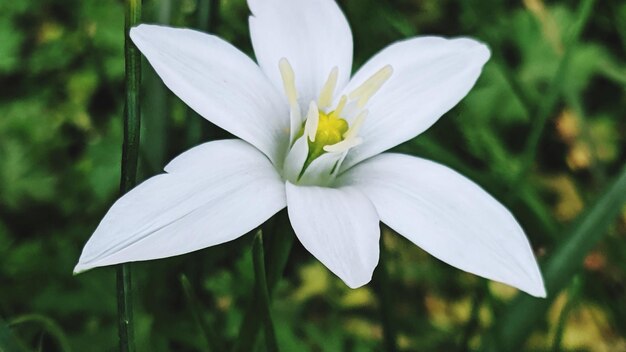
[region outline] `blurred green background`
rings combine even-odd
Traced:
[[[547,351],[626,351],[626,214],[623,175],[626,156],[626,2],[615,0],[590,1],[406,0],[338,0],[352,26],[355,42],[355,68],[390,42],[415,35],[473,36],[487,43],[494,53],[472,93],[423,135],[395,149],[436,160],[463,172],[508,206],[524,226],[545,274],[549,289],[549,301],[539,301],[517,297],[517,290],[455,270],[388,230],[382,234],[388,278],[377,272],[373,283],[356,291],[346,287],[296,242],[283,279],[276,290],[272,306],[279,344],[283,351],[384,351],[382,316],[389,317],[399,351],[481,351],[509,328],[526,327],[515,347],[500,350]],[[119,192],[124,88],[123,26],[125,5],[120,1],[84,0],[1,0],[0,5],[0,323],[0,342],[10,334],[28,349],[44,351],[114,351],[117,345],[115,276],[112,268],[101,268],[75,277],[71,274],[83,245]],[[235,339],[253,289],[251,234],[233,242],[176,258],[134,264],[136,341],[139,351],[206,351],[205,337],[194,313],[219,337],[215,342],[225,350]],[[146,63],[143,78],[143,117],[140,173],[143,179],[160,171],[167,161],[193,145],[228,135],[198,117],[165,88]],[[247,24],[248,10],[244,0],[145,0],[144,21],[213,31],[251,55]],[[179,277],[187,275],[197,302],[187,300]],[[605,191],[620,174],[622,178],[610,194]],[[380,286],[390,295],[386,301],[379,298]],[[582,255],[566,255],[575,246]]]

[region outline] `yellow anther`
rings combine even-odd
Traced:
[[[386,65],[363,83],[357,88],[349,94],[349,99],[358,99],[358,107],[363,108],[367,103],[367,102],[382,86],[391,76],[393,73],[393,69],[390,65]]]
[[[319,108],[324,109],[330,106],[332,102],[333,94],[337,83],[338,77],[338,67],[335,66],[331,71],[328,78],[321,91],[320,95],[318,99],[318,104]]]
[[[293,106],[297,104],[297,91],[295,83],[295,75],[293,70],[291,66],[286,58],[281,58],[279,62],[279,68],[283,83],[283,86],[288,99],[290,105]]]
[[[347,98],[344,94],[343,96],[341,96],[340,100],[335,110],[330,113],[331,114],[336,117],[339,117],[343,111],[344,107],[345,108],[347,102]]]
[[[325,152],[343,152],[348,150],[362,143],[362,139],[358,137],[354,137],[354,138],[345,139],[342,141],[332,145],[328,145],[323,148]]]
[[[344,139],[351,139],[357,137],[359,131],[363,123],[369,112],[368,110],[363,110],[354,120],[348,131],[343,135]]]

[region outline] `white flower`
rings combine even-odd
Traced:
[[[527,239],[515,219],[501,204],[472,182],[447,167],[419,158],[382,152],[422,133],[465,96],[474,84],[490,54],[487,46],[468,38],[417,37],[396,43],[378,53],[350,78],[353,43],[348,23],[334,0],[249,0],[251,37],[258,65],[230,44],[214,36],[187,29],[179,29],[143,24],[131,30],[131,37],[170,90],[202,116],[241,139],[209,142],[187,151],[165,166],[165,172],[146,181],[114,203],[84,248],[75,273],[101,266],[174,256],[230,241],[256,228],[287,205],[291,225],[303,246],[350,287],[356,288],[369,282],[379,258],[379,220],[439,259],[465,271],[520,288],[534,296],[546,296],[541,275]]]

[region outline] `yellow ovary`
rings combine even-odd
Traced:
[[[314,140],[309,139],[309,155],[308,159],[312,161],[324,153],[324,146],[333,145],[340,142],[344,139],[344,134],[348,131],[349,127],[347,121],[341,118],[334,111],[328,114],[321,112],[320,111],[317,131],[316,131]]]

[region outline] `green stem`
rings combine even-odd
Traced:
[[[265,234],[270,232],[271,236],[267,237],[264,242],[265,253],[270,253],[266,258],[266,278],[268,294],[270,298],[273,291],[282,276],[293,242],[295,236],[289,222],[286,210],[283,210],[263,225]],[[252,351],[255,345],[262,322],[258,309],[259,304],[258,299],[255,294],[250,303],[242,321],[242,325],[233,350],[235,352],[247,352]]]
[[[131,352],[135,351],[134,340],[133,312],[132,309],[132,284],[130,268],[130,264],[126,263],[116,267],[117,289],[118,319],[118,326],[119,348],[120,352]]]
[[[492,327],[492,338],[486,341],[486,348],[481,350],[496,351],[514,350],[519,347],[544,315],[552,301],[580,270],[585,257],[590,250],[608,233],[607,229],[615,220],[621,212],[622,207],[626,201],[626,167],[625,165],[611,186],[607,188],[601,198],[578,219],[563,243],[557,248],[546,265],[544,271],[544,278],[548,295],[548,299],[541,299],[522,294],[518,295],[510,304],[496,325]]]
[[[198,2],[197,21],[197,28],[202,31],[210,33],[216,33],[219,23],[219,16],[220,0],[201,0]]]
[[[202,307],[197,297],[194,292],[191,284],[186,275],[182,274],[180,277],[181,284],[190,310],[196,323],[201,331],[205,340],[207,347],[207,351],[223,351],[224,349],[219,342],[217,335],[213,329],[200,314]]]
[[[590,17],[595,0],[583,0],[578,10],[577,20],[572,29],[571,35],[566,43],[566,50],[560,61],[555,74],[552,80],[546,97],[539,105],[531,116],[536,116],[522,156],[522,167],[514,184],[515,188],[524,180],[536,156],[538,148],[545,126],[555,107],[563,91],[563,87],[564,77],[567,72],[570,60],[580,36]]]
[[[269,352],[273,352],[278,351],[278,346],[276,339],[273,322],[271,317],[270,300],[267,284],[265,268],[265,259],[263,245],[263,233],[260,229],[255,236],[253,244],[253,257],[255,277],[255,288],[257,297],[257,301],[260,305],[259,310],[263,319],[265,331],[266,350]]]
[[[140,123],[140,109],[139,98],[141,75],[141,59],[139,51],[133,44],[129,35],[130,28],[139,23],[141,16],[141,0],[126,0],[125,29],[125,44],[126,100],[124,112],[124,137],[122,153],[122,163],[120,193],[124,194],[136,185],[137,165],[138,160]],[[135,352],[133,325],[131,271],[130,264],[126,263],[118,266],[116,271],[117,281],[119,350],[125,352]]]
[[[394,321],[392,312],[393,310],[393,300],[390,285],[391,285],[388,272],[386,265],[388,258],[388,253],[385,244],[384,238],[381,238],[380,245],[380,256],[374,279],[374,289],[379,301],[381,318],[381,322],[383,327],[384,350],[388,352],[394,352],[398,350],[397,345],[396,329],[393,323]],[[381,227],[381,237],[385,236],[386,231]]]
[[[168,120],[171,115],[171,94],[163,83],[159,76],[152,69],[144,67],[143,69],[142,84],[145,94],[142,100],[143,106],[142,113],[145,118],[142,122],[141,151],[139,171],[141,171],[140,176],[147,175],[151,175],[162,172],[163,168],[165,164],[169,141],[167,132],[171,129]],[[163,25],[170,25],[172,16],[172,0],[160,0],[156,9],[155,15],[151,16],[146,12],[144,12],[144,18],[156,19],[156,22]]]
[[[137,166],[139,149],[140,117],[140,104],[139,100],[141,76],[141,58],[140,53],[131,40],[129,34],[130,28],[139,23],[141,15],[141,0],[127,0],[125,31],[125,70],[126,74],[125,83],[126,97],[124,113],[124,137],[122,155],[122,165],[121,184],[120,189],[122,194],[126,193],[136,185]]]

